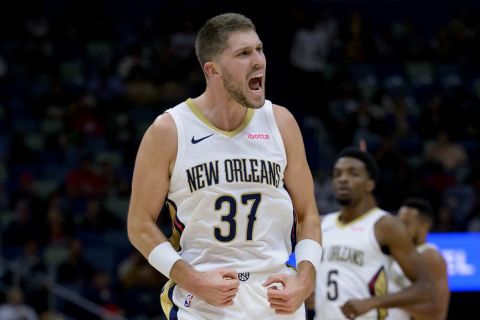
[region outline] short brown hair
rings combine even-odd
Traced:
[[[214,57],[222,53],[228,45],[227,41],[231,33],[238,31],[257,31],[252,21],[244,15],[236,13],[225,13],[216,16],[210,19],[202,26],[197,35],[195,45],[195,51],[198,59],[203,69],[203,65],[208,61],[211,61]]]

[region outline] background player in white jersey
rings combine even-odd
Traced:
[[[284,108],[265,100],[265,81],[266,61],[262,44],[251,21],[243,15],[230,13],[217,16],[209,20],[199,31],[196,41],[196,53],[206,79],[206,89],[203,94],[178,105],[157,118],[144,135],[136,158],[128,220],[128,232],[130,240],[155,268],[170,278],[162,293],[162,307],[168,319],[305,319],[304,301],[314,289],[316,270],[322,256],[320,223],[314,197],[312,177],[306,159],[304,147],[299,127],[291,113]],[[156,225],[157,216],[166,199],[172,214],[174,232],[170,243]],[[294,248],[298,263],[296,272],[284,266],[294,247],[296,237],[299,241]]]
[[[341,208],[339,212],[327,215],[322,221],[322,229],[324,249],[321,265],[317,277],[317,284],[315,294],[315,319],[321,320],[356,319],[385,319],[389,308],[432,299],[430,292],[431,284],[426,269],[422,264],[420,256],[409,239],[405,228],[399,219],[378,208],[373,193],[378,172],[376,162],[369,154],[356,148],[349,147],[339,153],[333,171],[334,192]],[[387,272],[394,257],[413,284],[401,291],[394,294],[387,294]]]
[[[440,252],[437,250],[436,246],[426,241],[427,235],[433,223],[433,211],[429,202],[424,199],[418,198],[410,198],[405,200],[399,210],[398,215],[399,219],[403,221],[407,229],[409,235],[421,256],[429,271],[435,287],[434,293],[436,298],[434,303],[415,304],[410,306],[406,306],[401,309],[397,308],[389,310],[388,320],[408,320],[412,318],[416,320],[422,319],[435,320],[441,320],[446,319],[448,312],[448,308],[450,296],[446,263]],[[396,292],[410,285],[410,281],[402,272],[397,263],[394,263],[389,278],[389,291]]]

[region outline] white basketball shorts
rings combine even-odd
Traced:
[[[234,305],[227,307],[217,307],[209,304],[176,285],[171,279],[163,288],[161,296],[161,302],[162,308],[168,320],[271,320],[306,320],[305,306],[303,304],[295,313],[288,315],[278,315],[270,307],[267,296],[267,288],[262,285],[270,274],[282,273],[291,275],[296,274],[296,271],[286,266],[277,271],[267,274],[259,274],[239,273],[240,284],[238,292],[234,300]]]

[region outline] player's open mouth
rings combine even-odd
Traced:
[[[258,75],[249,79],[248,82],[249,89],[255,92],[259,92],[262,90],[263,84],[263,75]]]

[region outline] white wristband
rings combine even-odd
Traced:
[[[150,253],[148,257],[148,261],[151,265],[165,276],[170,279],[170,272],[175,262],[181,259],[180,255],[174,250],[170,242],[166,241],[156,246]]]
[[[301,261],[308,261],[312,263],[316,271],[318,272],[323,250],[321,245],[316,241],[309,239],[303,239],[296,244],[295,251],[296,262],[297,268]]]

